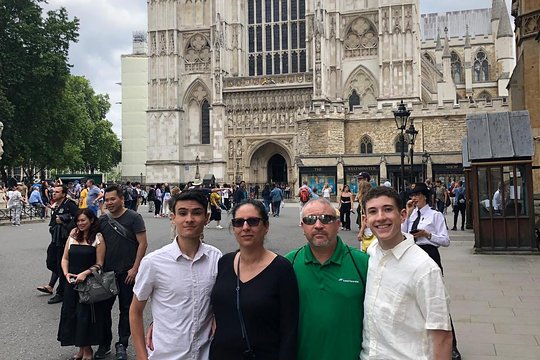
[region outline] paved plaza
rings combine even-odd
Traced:
[[[540,256],[498,255],[474,255],[472,250],[474,241],[473,232],[469,231],[450,231],[451,246],[441,251],[446,283],[451,296],[451,308],[461,353],[464,360],[503,360],[540,359]],[[2,247],[0,254],[0,278],[2,286],[0,293],[0,336],[3,346],[0,352],[0,360],[31,359],[67,359],[75,353],[74,348],[62,348],[56,338],[61,304],[47,305],[48,298],[35,290],[36,286],[46,283],[50,275],[45,266],[45,250],[50,240],[47,223],[24,223],[22,227],[0,226],[0,240]],[[266,246],[280,255],[305,243],[299,224],[298,204],[287,203],[280,218],[272,218]],[[144,218],[148,229],[149,252],[168,243],[169,225],[166,219],[153,218],[145,206],[139,209]],[[225,253],[237,249],[234,239],[228,228],[227,214],[223,213],[225,230],[215,229],[215,223],[210,224],[211,228],[205,230],[205,241],[216,246]],[[343,232],[339,234],[349,245],[358,246],[355,231]],[[133,348],[129,347],[129,355],[134,359]],[[145,316],[149,319],[148,310]]]

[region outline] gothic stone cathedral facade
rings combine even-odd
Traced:
[[[462,139],[465,133],[465,116],[471,112],[506,111],[506,86],[514,64],[512,49],[513,35],[504,0],[494,0],[492,8],[439,14],[419,14],[419,0],[148,0],[148,141],[146,166],[147,182],[184,182],[194,179],[197,166],[201,175],[213,173],[219,183],[243,180],[249,183],[285,182],[296,188],[304,180],[315,186],[349,183],[355,188],[355,175],[360,171],[369,171],[377,181],[388,179],[394,184],[399,183],[400,139],[392,111],[401,100],[408,104],[417,134],[413,158],[408,153],[406,161],[407,173],[413,160],[412,173],[417,181],[427,176],[447,179],[462,176]]]

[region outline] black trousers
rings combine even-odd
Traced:
[[[428,244],[426,245],[417,245],[421,248],[435,261],[440,268],[442,273],[443,272],[443,268],[442,266],[440,254],[437,247]],[[457,347],[457,339],[455,333],[453,322],[451,316],[450,317],[451,326],[452,332],[452,340],[453,348],[456,349]]]
[[[351,203],[342,203],[340,207],[340,221],[342,225],[345,229],[350,230],[351,228],[350,215],[351,207]]]
[[[461,228],[464,229],[465,219],[465,215],[466,205],[464,204],[458,204],[460,205],[455,205],[453,210],[454,212],[454,226],[452,227],[456,228],[457,224],[458,216],[460,212],[461,214]]]
[[[66,278],[63,273],[63,271],[61,265],[61,261],[63,256],[64,248],[63,246],[56,246],[57,254],[57,268],[56,275],[58,276],[59,284],[56,290],[56,294],[63,296],[65,287],[67,282]]]
[[[127,348],[130,335],[129,310],[133,295],[133,284],[129,285],[125,283],[127,272],[116,274],[118,286],[118,295],[119,311],[118,336],[118,342],[115,344],[122,344]],[[116,297],[108,301],[106,308],[106,324],[112,328],[112,309],[116,300]],[[107,340],[107,344],[100,344],[106,346],[111,344],[112,340],[112,331],[111,334],[111,338]]]

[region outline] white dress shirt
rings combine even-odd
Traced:
[[[143,301],[151,299],[151,308],[153,320],[153,337],[154,351],[148,350],[149,359],[156,360],[189,360],[208,359],[211,339],[211,326],[213,317],[210,300],[210,296],[217,274],[217,263],[222,254],[216,247],[201,243],[193,260],[182,253],[175,239],[173,242],[145,256],[142,261],[137,275],[133,291],[138,300]]]
[[[391,250],[383,250],[376,239],[368,249],[369,261],[367,283],[364,305],[363,338],[360,360],[371,360],[375,359],[426,360],[433,358],[432,342],[428,330],[451,330],[447,292],[444,285],[440,269],[424,250],[414,244],[413,237],[409,234],[404,234],[407,238]]]
[[[431,234],[431,239],[424,237],[416,237],[416,244],[421,245],[428,245],[448,247],[450,243],[450,240],[445,220],[443,214],[433,209],[428,205],[426,205],[420,209],[421,217],[420,221],[417,227],[420,230],[425,230]],[[418,216],[418,208],[415,207],[410,216],[401,226],[401,231],[405,233],[409,233],[414,222]]]

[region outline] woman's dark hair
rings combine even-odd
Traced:
[[[350,190],[350,189],[349,185],[345,184],[342,190],[343,191],[345,191],[345,186],[349,192]]]
[[[261,201],[251,199],[247,199],[247,200],[241,202],[237,204],[233,207],[231,211],[232,215],[232,219],[236,217],[236,213],[240,207],[249,204],[255,207],[255,208],[259,214],[259,216],[262,220],[265,225],[269,225],[269,217],[264,205]]]
[[[91,245],[94,242],[96,235],[99,231],[99,222],[97,217],[93,211],[88,208],[78,209],[75,219],[76,224],[78,219],[81,215],[85,215],[89,219],[90,223],[90,227],[88,231],[88,236],[86,242]],[[76,226],[76,230],[74,238],[79,242],[83,241],[83,233]]]

